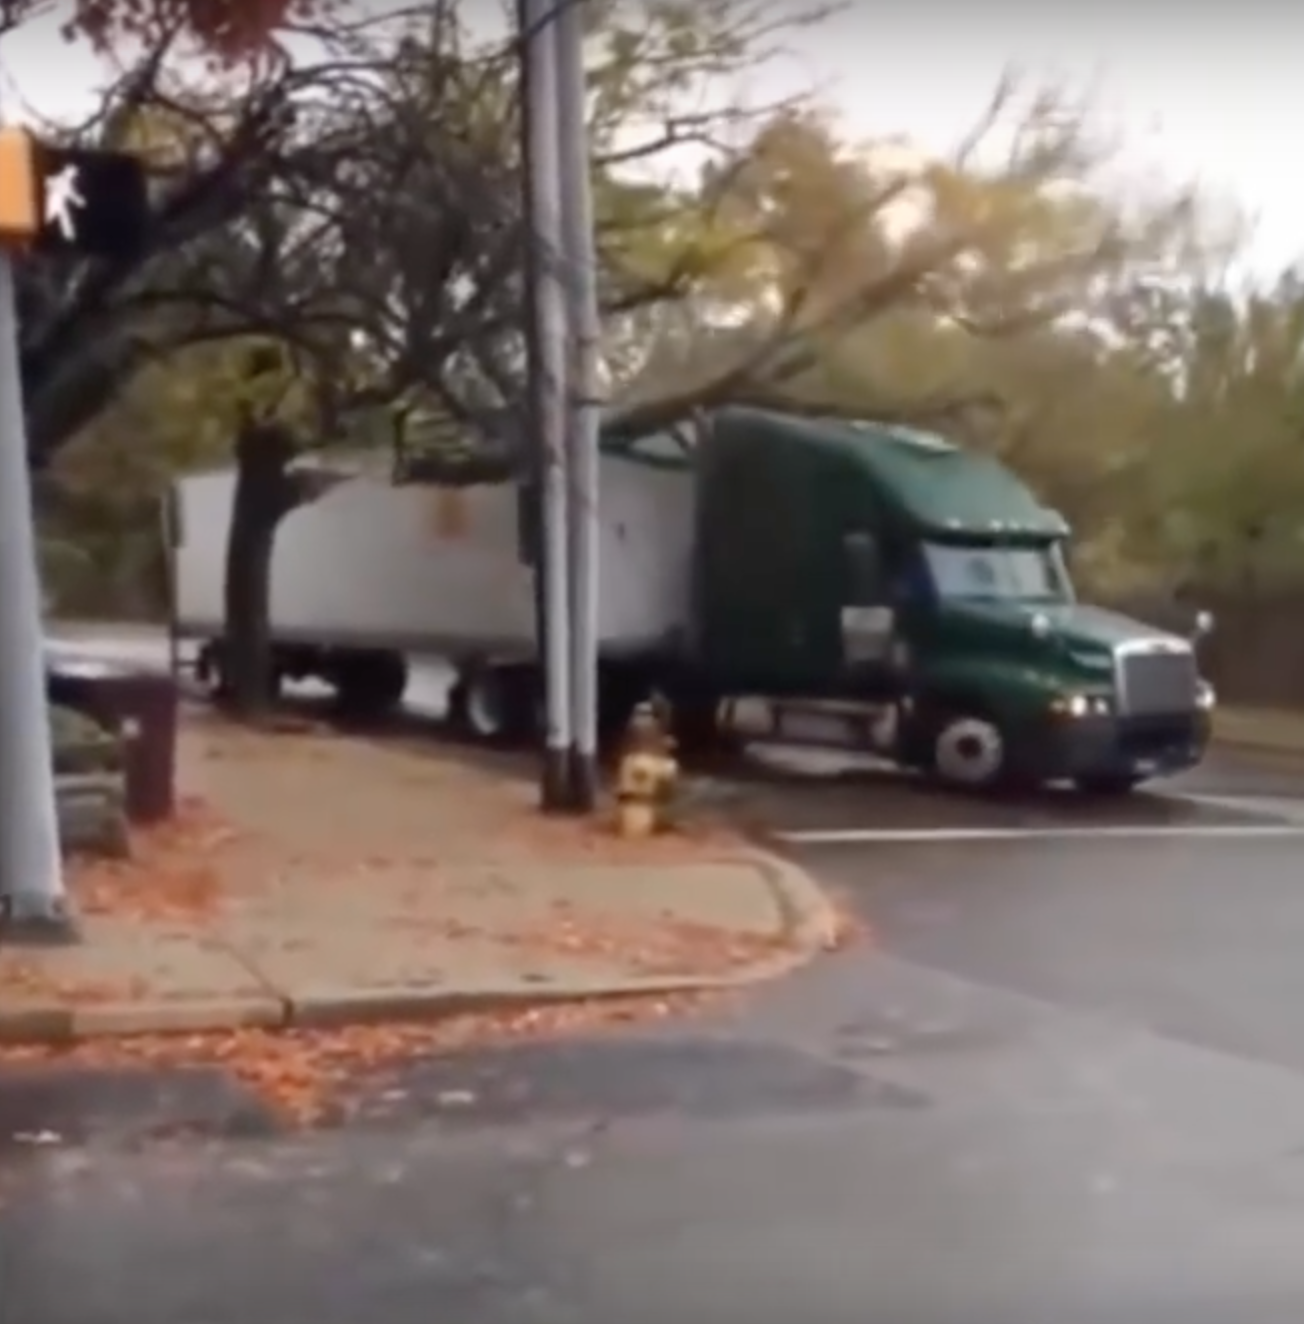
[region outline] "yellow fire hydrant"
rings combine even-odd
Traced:
[[[666,827],[666,812],[674,797],[679,775],[679,764],[673,756],[674,743],[652,703],[641,703],[635,709],[626,732],[617,770],[617,830],[622,837],[641,838],[652,836]]]

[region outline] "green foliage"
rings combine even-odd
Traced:
[[[1221,584],[1304,579],[1304,283],[1290,275],[1254,295],[1234,292],[1214,276],[1228,243],[1188,189],[1123,201],[1108,181],[1111,158],[1083,107],[1037,90],[1004,85],[966,143],[944,160],[894,142],[856,142],[818,100],[747,106],[735,94],[792,25],[818,22],[820,13],[732,0],[590,0],[590,123],[605,361],[614,425],[632,435],[731,399],[929,423],[1002,456],[1063,510],[1080,534],[1079,571],[1110,589],[1197,575]],[[242,207],[230,223],[176,244],[130,286],[149,295],[118,332],[149,330],[149,347],[54,463],[41,488],[47,581],[59,606],[159,580],[157,497],[178,472],[229,461],[232,438],[247,421],[279,423],[300,447],[400,448],[408,472],[474,480],[505,472],[515,457],[495,428],[520,402],[522,357],[516,204],[519,86],[511,47],[476,39],[464,4],[440,0],[394,36],[341,28],[336,49],[355,62],[300,103],[299,137],[278,126],[280,150],[241,167]],[[117,117],[115,133],[178,171],[241,117],[202,87]]]
[[[51,737],[56,775],[78,775],[117,771],[122,763],[120,742],[91,718],[77,709],[55,704],[49,710]]]
[[[1237,298],[1218,290],[1202,291],[1188,309],[1180,394],[1166,447],[1156,451],[1160,479],[1157,496],[1168,513],[1162,527],[1166,549],[1199,566],[1202,577],[1226,584],[1246,577],[1278,587],[1304,575],[1304,294],[1294,277],[1286,277],[1272,290]]]
[[[86,545],[71,538],[45,536],[38,538],[38,562],[46,612],[53,615],[64,614],[77,599],[79,586],[91,578],[94,571],[94,562]]]

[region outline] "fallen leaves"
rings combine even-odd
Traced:
[[[78,910],[83,914],[128,916],[147,922],[198,922],[212,916],[222,905],[224,893],[217,856],[241,836],[235,826],[202,801],[183,798],[171,822],[133,832],[130,855],[123,859],[73,858],[68,866],[68,886]]]
[[[788,947],[787,935],[779,931],[771,933],[745,932],[676,918],[671,915],[644,917],[585,912],[564,901],[555,901],[544,922],[524,930],[505,929],[492,936],[496,943],[523,951],[539,959],[563,958],[599,961],[645,978],[686,978],[719,975],[782,954]]]
[[[274,814],[277,834],[293,852],[336,859],[369,858],[376,867],[392,867],[416,855],[441,861],[579,860],[588,863],[670,863],[701,858],[702,852],[737,849],[743,838],[723,820],[700,811],[686,817],[668,833],[640,842],[619,838],[609,810],[589,819],[546,817],[537,811],[535,786],[517,771],[468,761],[464,751],[445,749],[435,741],[382,743],[321,733],[270,736],[239,728],[225,728],[209,719],[201,729],[182,733],[181,764],[214,802],[231,807],[232,818],[268,824]]]
[[[530,892],[528,865],[604,865],[672,866],[727,860],[741,842],[728,825],[702,817],[652,841],[624,842],[607,823],[541,817],[528,784],[427,748],[422,754],[339,736],[237,730],[207,718],[182,728],[179,769],[189,795],[171,824],[134,834],[131,858],[122,861],[72,861],[69,883],[80,911],[206,935],[218,933],[236,911],[247,924],[279,923],[273,914],[304,914],[343,897],[335,922],[406,930],[409,954],[429,971],[458,943],[502,949],[504,971],[537,971],[541,985],[558,969],[590,968],[669,979],[718,974],[777,955],[785,944],[779,933],[737,931],[646,907],[622,909],[618,868],[606,893],[592,902],[518,905],[513,894]],[[331,1031],[260,1031],[99,1039],[68,1046],[0,1046],[0,1064],[221,1066],[243,1081],[289,1119],[308,1124],[328,1118],[350,1076],[398,1058],[520,1038],[557,1036],[691,1013],[716,1001],[716,996],[682,995],[545,1003],[512,1012],[457,1016],[432,1023],[370,1025]],[[110,986],[64,974],[55,982],[39,956],[13,955],[5,973],[6,992],[79,1002],[126,1002],[148,994],[140,979]],[[301,925],[267,933],[270,947],[305,954],[314,945]],[[855,926],[845,915],[827,935],[831,950],[851,940]]]
[[[686,994],[653,997],[597,999],[552,1003],[517,1010],[458,1015],[434,1022],[362,1025],[335,1030],[242,1031],[214,1034],[151,1036],[86,1041],[72,1045],[0,1045],[0,1067],[37,1069],[48,1064],[85,1068],[149,1068],[218,1067],[230,1072],[288,1123],[306,1127],[333,1120],[349,1085],[361,1075],[418,1056],[492,1044],[589,1034],[608,1028],[688,1016],[722,1004],[720,995]]]
[[[845,897],[835,895],[831,899],[831,922],[824,938],[823,946],[825,951],[831,953],[844,950],[865,941],[870,935],[868,926],[855,910],[853,904]]]
[[[671,864],[700,861],[705,855],[720,854],[746,845],[740,834],[726,824],[703,815],[676,823],[669,831],[644,839],[628,839],[617,835],[613,816],[604,811],[593,819],[548,818],[529,810],[504,813],[501,830],[495,841],[495,853],[499,858],[515,856],[535,859],[580,860],[586,863],[639,864]]]
[[[142,976],[132,976],[116,981],[77,977],[57,976],[37,959],[7,956],[2,967],[5,995],[11,1004],[21,1005],[26,1003],[36,1007],[55,1007],[67,1004],[82,1006],[91,1005],[123,1004],[144,1000],[151,992],[149,981]]]

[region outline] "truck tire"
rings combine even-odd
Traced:
[[[539,700],[537,677],[531,668],[484,665],[471,665],[462,669],[448,696],[447,722],[459,736],[481,744],[504,745],[526,744],[534,739],[540,727]]]
[[[335,686],[339,708],[346,717],[359,720],[375,719],[389,715],[400,703],[407,686],[408,670],[406,659],[399,653],[387,651],[359,651],[339,653],[330,666],[331,679]]]
[[[194,675],[197,682],[206,692],[211,700],[223,698],[228,689],[223,662],[221,642],[212,640],[203,644],[197,653],[194,666]]]
[[[223,645],[220,641],[211,641],[201,647],[195,658],[194,669],[195,680],[205,691],[210,701],[219,704],[231,697],[232,690],[225,661]],[[281,701],[287,676],[280,664],[278,653],[274,649],[272,674],[270,680],[270,701],[275,704]]]
[[[949,785],[973,791],[990,790],[1008,783],[1011,778],[1010,753],[1005,736],[998,724],[989,717],[975,713],[945,712],[936,715],[930,723],[929,770],[940,780]]]

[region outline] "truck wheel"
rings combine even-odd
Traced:
[[[340,708],[348,717],[356,719],[374,719],[387,715],[399,705],[407,686],[408,672],[406,660],[398,653],[377,651],[348,653],[339,656],[331,669]]]
[[[931,753],[931,766],[939,778],[948,783],[974,790],[991,788],[1002,782],[1008,774],[1008,752],[1005,738],[999,727],[989,719],[974,715],[958,715],[940,717],[934,728]]]
[[[1129,774],[1085,776],[1075,779],[1074,786],[1085,795],[1108,797],[1123,796],[1129,794],[1146,779]]]
[[[222,648],[220,642],[210,641],[201,647],[195,659],[194,670],[195,679],[205,690],[210,698],[216,700],[224,697],[228,690],[222,659]]]
[[[475,666],[463,670],[448,694],[448,722],[458,734],[484,744],[523,743],[532,739],[539,728],[539,698],[534,673],[526,668]]]
[[[224,650],[221,642],[213,642],[203,646],[196,657],[194,665],[195,680],[205,691],[210,701],[216,704],[220,704],[232,697],[233,689],[224,659]],[[270,678],[268,699],[274,704],[281,702],[286,677],[274,652],[272,673]]]

